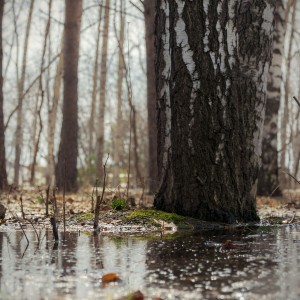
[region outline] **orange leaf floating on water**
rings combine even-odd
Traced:
[[[118,275],[114,273],[108,273],[104,275],[103,275],[101,279],[101,280],[104,285],[108,284],[112,282],[116,282],[121,280],[120,279]]]

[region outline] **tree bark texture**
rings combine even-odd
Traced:
[[[64,84],[63,117],[61,132],[61,138],[58,155],[58,159],[56,167],[56,185],[61,190],[65,186],[67,192],[76,191],[78,187],[77,182],[77,167],[78,145],[78,71],[79,50],[81,18],[82,12],[82,0],[73,1],[71,0],[65,0],[65,15],[64,38],[64,75],[63,80]]]
[[[151,0],[144,0],[144,16],[145,20],[146,40],[146,48],[147,70],[147,99],[148,121],[148,161],[148,169],[149,183],[148,185],[150,193],[155,193],[158,183],[157,153],[157,129],[156,122],[157,124],[156,101],[155,72],[155,1]]]
[[[3,106],[4,102],[3,95],[3,79],[2,70],[3,56],[2,35],[2,25],[5,1],[4,0],[0,0],[0,54],[0,189],[1,191],[7,187],[7,176],[6,167],[5,146],[5,140],[4,121]]]
[[[100,87],[100,95],[99,110],[97,126],[96,135],[97,135],[96,146],[96,174],[101,184],[103,180],[103,165],[104,143],[104,130],[105,118],[106,96],[106,92],[107,70],[107,62],[108,40],[109,28],[110,6],[110,0],[106,0],[105,3],[104,21],[103,34],[103,39],[101,60]]]
[[[267,86],[267,98],[262,147],[262,164],[258,184],[258,194],[261,195],[268,196],[272,194],[276,196],[281,195],[281,189],[279,188],[278,167],[278,145],[277,147],[278,139],[277,137],[278,133],[278,116],[281,94],[282,72],[282,60],[284,53],[285,21],[285,12],[283,0],[276,0],[276,6],[274,18],[275,20],[275,24],[273,36],[273,54]]]
[[[225,222],[248,221],[257,219],[255,200],[260,162],[262,134],[266,96],[267,77],[271,60],[274,2],[265,0],[186,1],[178,0],[158,0],[156,20],[156,47],[157,57],[156,64],[158,108],[158,161],[160,182],[154,204],[156,208],[202,219]]]

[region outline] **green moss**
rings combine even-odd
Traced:
[[[73,217],[78,221],[78,222],[90,220],[94,218],[94,214],[92,213],[81,213],[83,214],[78,214]]]
[[[158,219],[163,221],[168,222],[180,223],[184,221],[185,217],[178,215],[175,213],[170,213],[158,210],[136,210],[128,215],[126,218],[130,219],[134,219],[139,218],[152,220],[154,219]]]
[[[128,208],[128,206],[126,200],[123,198],[115,198],[114,200],[113,198],[111,205],[112,209],[117,210],[123,210]]]

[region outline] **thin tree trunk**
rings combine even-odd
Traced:
[[[60,54],[59,59],[57,64],[55,76],[54,80],[53,95],[52,104],[50,103],[50,99],[48,99],[48,149],[47,162],[48,166],[47,175],[47,179],[46,177],[47,184],[54,185],[55,165],[54,145],[55,137],[55,132],[57,120],[58,105],[60,96],[61,85],[63,73],[63,48]],[[63,37],[62,40],[63,41]]]
[[[71,0],[65,0],[65,16],[64,39],[64,89],[63,112],[63,118],[61,132],[61,137],[56,168],[56,184],[59,189],[68,192],[76,191],[78,189],[77,176],[78,137],[78,64],[79,56],[80,30],[82,11],[82,0],[73,1]]]
[[[145,19],[146,41],[147,69],[147,99],[148,121],[148,169],[149,183],[148,185],[150,193],[155,193],[157,188],[158,179],[157,158],[157,129],[156,124],[157,120],[156,109],[156,99],[155,76],[155,47],[154,43],[155,37],[155,1],[151,0],[144,0],[144,15]]]
[[[4,0],[0,0],[0,191],[3,191],[7,186],[6,160],[5,153],[5,142],[4,123],[3,106],[4,102],[3,95],[3,81],[2,70],[3,56],[2,35],[2,25],[4,9],[5,2]]]
[[[261,195],[268,196],[272,194],[276,196],[282,195],[279,186],[278,154],[278,148],[277,144],[278,140],[278,116],[281,94],[282,72],[282,61],[284,53],[285,22],[285,12],[283,0],[276,0],[275,23],[273,38],[273,52],[272,63],[270,70],[267,87],[267,97],[266,112],[264,126],[264,132],[262,144],[262,167],[260,173],[258,184],[258,194]]]
[[[265,107],[267,78],[271,61],[274,5],[267,1],[254,1],[250,0],[236,1],[203,1],[157,0],[156,31],[157,58],[156,63],[158,110],[158,158],[160,184],[154,202],[156,208],[202,219],[223,222],[249,221],[258,219],[255,202],[258,174],[260,164],[262,135]]]
[[[95,123],[95,114],[97,98],[98,75],[99,55],[100,38],[101,26],[101,21],[103,6],[103,2],[102,0],[99,9],[98,26],[96,42],[95,57],[94,67],[93,74],[93,81],[92,98],[90,115],[89,124],[89,144],[88,159],[90,160],[93,154],[94,150],[94,145]]]
[[[100,101],[99,106],[98,121],[96,133],[97,134],[96,149],[96,174],[98,179],[102,184],[103,178],[103,165],[104,143],[104,131],[105,117],[106,95],[107,68],[107,61],[108,39],[109,29],[110,7],[110,0],[106,0],[105,3],[104,21],[103,34],[102,55],[101,60],[100,89]]]
[[[288,147],[284,146],[288,143],[287,136],[288,125],[289,115],[289,103],[292,101],[290,91],[291,64],[292,56],[292,50],[294,39],[295,28],[296,12],[296,7],[297,1],[295,0],[291,4],[292,13],[291,26],[291,30],[288,48],[288,52],[286,60],[286,76],[284,84],[284,89],[285,93],[283,113],[281,121],[281,146],[280,167],[282,171],[288,172],[286,165],[286,158]],[[287,188],[288,183],[290,179],[284,172],[281,172],[279,178],[282,189]],[[289,14],[286,14],[288,19]]]
[[[45,30],[44,41],[41,60],[40,73],[39,84],[37,96],[37,105],[35,121],[38,117],[39,123],[39,129],[37,137],[36,136],[36,127],[38,126],[35,126],[34,131],[34,135],[33,137],[35,142],[34,147],[33,158],[31,166],[31,171],[30,182],[32,186],[34,184],[35,174],[35,169],[37,157],[38,152],[39,148],[41,134],[43,127],[41,112],[43,106],[44,100],[44,94],[42,78],[43,71],[44,67],[44,63],[45,55],[47,47],[47,41],[49,33],[50,27],[51,18],[51,14],[52,0],[49,0],[48,9],[48,18]],[[39,104],[39,101],[40,97],[41,99]]]
[[[34,4],[35,0],[31,0],[30,4],[29,13],[27,21],[25,38],[22,65],[21,77],[18,81],[18,101],[17,122],[17,126],[15,135],[16,139],[15,150],[14,178],[14,184],[17,186],[19,183],[20,167],[21,151],[23,140],[23,110],[24,90],[24,86],[26,73],[27,61],[27,56],[28,44],[30,33],[31,23]]]
[[[122,106],[122,88],[124,72],[124,40],[125,18],[125,13],[124,15],[125,10],[123,0],[120,0],[120,37],[118,38],[119,54],[118,70],[117,93],[117,101],[118,99],[117,108],[117,114],[115,132],[114,155],[113,183],[114,187],[115,186],[119,185],[120,181],[119,179],[120,171],[121,160],[122,140],[121,136],[123,127]]]

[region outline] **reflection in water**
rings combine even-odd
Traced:
[[[52,234],[48,232],[41,234],[42,238],[39,245],[34,231],[26,231],[31,244],[24,254],[27,243],[21,231],[13,231],[0,232],[0,299],[117,299],[133,291],[140,290],[150,298],[157,296],[165,299],[300,299],[300,234],[299,227],[262,228],[217,232],[204,232],[200,234],[160,239],[148,240],[135,237],[117,237],[85,235],[72,232],[68,233],[65,240],[59,243],[54,243]],[[122,283],[104,288],[99,280],[105,273],[116,272],[123,279]],[[236,247],[232,249],[221,247],[226,240],[232,240]]]

